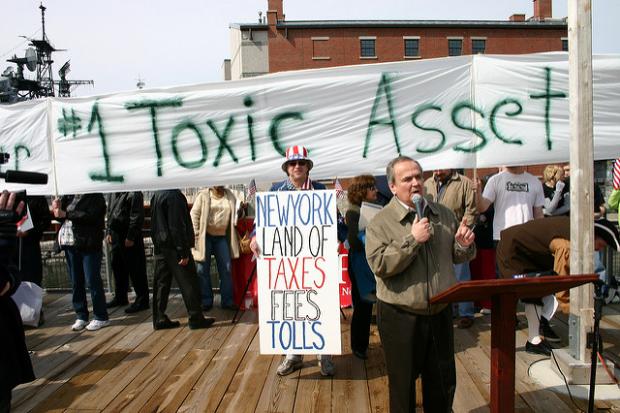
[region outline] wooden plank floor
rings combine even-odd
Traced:
[[[120,308],[111,313],[112,325],[96,332],[71,332],[70,327],[74,319],[69,295],[47,294],[45,298],[45,325],[25,332],[38,379],[16,389],[13,394],[14,412],[122,412],[154,411],[207,412],[388,412],[388,392],[383,353],[375,324],[372,330],[369,358],[365,363],[352,356],[349,344],[349,323],[342,318],[343,355],[335,357],[336,375],[332,378],[321,378],[315,357],[306,356],[304,368],[283,379],[274,373],[282,357],[259,355],[258,330],[255,312],[246,312],[235,326],[231,324],[232,311],[215,310],[210,313],[219,321],[207,330],[188,330],[185,310],[179,295],[171,296],[168,314],[182,322],[182,328],[153,332],[149,311],[127,316]],[[457,390],[454,403],[454,412],[487,412],[489,396],[490,316],[478,316],[474,328],[455,331]],[[579,412],[567,397],[538,386],[527,374],[528,367],[540,358],[523,352],[527,332],[523,329],[516,332],[517,347],[516,364],[516,412]],[[607,307],[601,327],[606,348],[620,354],[620,304]],[[620,413],[620,401],[597,402],[597,408]],[[554,323],[555,330],[566,340],[568,332],[565,318],[559,317]],[[579,405],[585,410],[586,403],[582,400]]]

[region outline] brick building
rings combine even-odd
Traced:
[[[514,14],[504,21],[416,20],[324,20],[310,21],[285,19],[283,0],[268,0],[267,16],[256,23],[246,24],[231,23],[231,79],[235,79],[282,71],[431,58],[478,53],[501,54],[516,54],[567,50],[567,24],[565,19],[552,19],[552,0],[533,0],[533,16],[527,19],[524,14]]]
[[[568,47],[566,18],[552,19],[552,0],[533,0],[533,16],[528,18],[523,14],[513,14],[506,20],[491,21],[433,20],[285,20],[283,0],[268,0],[267,17],[259,15],[259,21],[255,23],[230,23],[231,53],[229,79],[237,79],[281,71],[432,58],[479,53],[498,54],[520,54],[553,51],[566,51]],[[544,164],[527,167],[531,173],[541,176]],[[486,168],[479,171],[483,175],[497,169]]]

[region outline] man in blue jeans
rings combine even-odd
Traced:
[[[470,228],[474,226],[476,211],[476,199],[472,181],[468,178],[460,174],[455,169],[442,169],[433,171],[433,176],[427,179],[424,183],[425,192],[427,196],[431,196],[433,201],[441,204],[449,208],[455,213],[456,217],[459,222],[465,217],[467,224]],[[457,328],[470,328],[474,322],[474,306],[472,301],[458,303],[458,317]],[[454,264],[454,269],[456,278],[459,282],[471,280],[471,273],[468,261],[463,263]]]
[[[64,249],[72,285],[73,296],[72,300],[77,319],[71,327],[73,331],[87,330],[94,331],[109,325],[109,322],[101,274],[102,248],[104,224],[106,209],[105,199],[101,193],[94,193],[71,196],[64,196],[60,199],[55,199],[52,204],[52,212],[55,217],[63,222],[59,235],[59,245]],[[90,323],[86,292],[87,283],[90,290],[93,308],[94,318]]]

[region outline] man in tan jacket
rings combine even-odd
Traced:
[[[433,172],[433,176],[427,179],[424,184],[425,191],[428,196],[432,196],[432,200],[446,206],[454,212],[459,223],[465,216],[468,227],[472,228],[474,224],[476,215],[476,199],[473,183],[469,178],[460,174],[455,169],[440,169]],[[470,328],[474,322],[474,305],[472,301],[458,303],[458,313],[459,319],[456,325],[460,328]],[[458,281],[470,281],[472,277],[468,261],[460,264],[455,264],[455,274]]]
[[[418,211],[413,200],[415,195],[424,195],[422,169],[417,161],[401,155],[389,163],[386,170],[390,190],[395,195],[387,206],[377,214],[367,227],[366,252],[368,262],[377,279],[377,322],[384,350],[389,381],[390,409],[391,413],[415,411],[415,380],[420,374],[424,383],[423,390],[424,410],[428,412],[450,412],[456,385],[456,377],[451,306],[444,304],[431,305],[429,301],[431,297],[456,283],[453,264],[470,260],[475,256],[474,233],[467,227],[465,218],[459,223],[452,211],[440,204],[424,199]]]

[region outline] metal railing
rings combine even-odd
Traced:
[[[44,290],[58,292],[67,291],[71,291],[71,281],[68,272],[67,264],[64,252],[54,252],[54,241],[43,241],[41,244],[42,256],[43,278],[42,282]],[[104,288],[108,292],[112,292],[114,288],[114,279],[112,273],[110,251],[109,247],[104,241],[101,272]],[[154,263],[153,258],[153,245],[150,237],[146,236],[144,239],[147,273],[149,288],[152,288],[153,282]],[[211,279],[214,290],[219,291],[219,276],[216,264],[215,259],[211,259]],[[175,281],[173,280],[172,289],[177,288]]]

